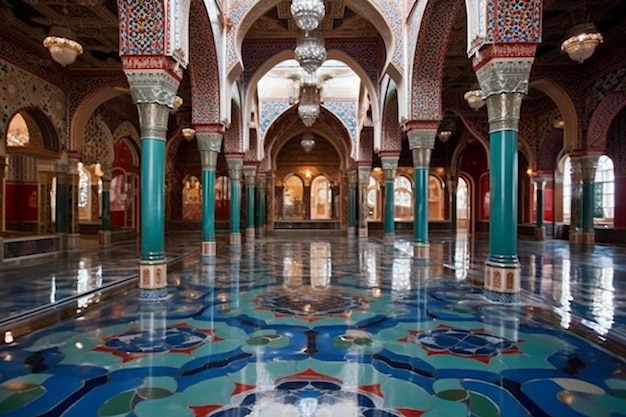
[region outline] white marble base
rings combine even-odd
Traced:
[[[216,255],[216,242],[214,241],[202,241],[201,253],[203,257],[215,257]]]
[[[484,286],[485,290],[503,294],[514,294],[520,292],[520,282],[521,280],[520,275],[521,269],[519,266],[513,267],[507,267],[495,265],[486,262],[485,269],[485,273]]]
[[[100,230],[99,233],[99,243],[101,247],[106,248],[112,246],[111,231],[109,230],[103,231],[105,230]]]
[[[415,259],[419,259],[424,260],[430,259],[430,245],[427,243],[414,243],[413,246],[413,256]]]
[[[249,240],[254,240],[255,238],[255,229],[253,228],[247,228],[246,231],[246,239]]]
[[[79,250],[80,248],[80,234],[68,234],[67,237],[67,245],[68,250]]]
[[[386,245],[394,245],[395,243],[395,234],[393,233],[389,233],[391,234],[385,234],[383,237],[383,244]]]
[[[159,289],[167,287],[167,265],[164,260],[159,262],[140,261],[139,282],[139,289]]]
[[[358,237],[361,239],[367,239],[368,237],[368,229],[366,228],[359,228],[358,231]]]
[[[239,233],[231,233],[230,236],[229,241],[230,245],[241,245],[241,234]]]

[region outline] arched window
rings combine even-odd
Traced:
[[[288,219],[303,219],[304,217],[303,195],[304,189],[303,182],[298,176],[291,174],[284,180],[283,197],[283,218]]]
[[[367,221],[381,221],[380,207],[379,203],[380,199],[380,187],[378,182],[374,176],[370,175],[366,199],[367,200],[368,212]]]
[[[197,177],[193,176],[187,176],[184,181],[182,194],[183,204],[183,220],[200,220],[202,217],[201,207],[202,197],[202,192],[201,185]]]
[[[311,181],[311,219],[330,219],[332,212],[332,191],[330,181],[325,177],[320,175]]]
[[[413,187],[411,182],[405,175],[398,175],[394,181],[394,216],[395,220],[413,220]]]
[[[602,155],[598,160],[594,182],[594,219],[595,223],[603,225],[613,226],[614,212],[614,168],[613,161],[607,155]]]
[[[445,207],[443,183],[438,176],[430,175],[428,183],[428,216],[429,220],[444,220],[444,209]]]
[[[571,161],[569,156],[567,156],[563,164],[563,224],[570,224],[571,220],[571,200],[572,196],[571,189],[572,185],[571,176]]]
[[[456,193],[457,203],[457,230],[467,230],[469,226],[469,213],[470,215],[469,207],[469,194],[468,185],[466,181],[463,177],[459,177],[458,180]]]
[[[79,181],[78,186],[79,190],[78,195],[78,200],[79,220],[91,221],[91,187],[90,174],[88,170],[84,168],[83,164],[79,161],[78,165]]]
[[[215,188],[216,212],[215,216],[217,220],[228,220],[230,215],[230,182],[228,176],[220,176],[216,179]]]

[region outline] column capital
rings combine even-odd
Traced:
[[[580,157],[580,163],[582,171],[582,179],[584,183],[591,183],[595,181],[595,177],[597,165],[599,159],[599,155],[588,154]]]
[[[245,185],[249,187],[254,187],[256,182],[256,179],[257,165],[245,164],[243,166],[243,173],[244,177]]]
[[[356,169],[352,170],[350,170],[347,172],[348,182],[349,186],[353,187],[357,187],[356,186],[358,182],[358,174]]]
[[[243,160],[244,154],[242,153],[230,153],[225,155],[229,172],[229,176],[232,181],[241,181],[243,164]]]
[[[528,82],[534,58],[535,57],[495,57],[481,65],[475,70],[478,81],[484,98],[505,93],[516,93],[527,94],[528,90]]]
[[[217,157],[221,149],[222,141],[223,137],[222,133],[209,131],[200,131],[196,130],[196,136],[201,158],[201,164],[203,169],[214,170],[216,169],[217,161]]]
[[[359,165],[357,169],[358,177],[358,182],[361,183],[365,182],[367,184],[369,183],[369,179],[371,171],[371,166],[369,165]]]
[[[425,149],[433,149],[437,132],[438,125],[439,123],[437,121],[437,126],[433,127],[425,128],[414,128],[407,131],[407,136],[409,144],[409,148],[413,150],[414,149],[422,148]]]
[[[174,105],[174,101],[181,79],[165,69],[124,69],[130,88],[131,96],[135,104],[158,104],[173,109]]]

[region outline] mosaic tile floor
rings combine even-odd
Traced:
[[[626,417],[626,361],[608,347],[626,345],[626,276],[626,258],[622,248],[597,247],[592,251],[575,251],[565,242],[520,242],[524,293],[520,305],[491,304],[471,282],[479,278],[487,243],[439,235],[431,240],[433,260],[427,264],[411,260],[410,243],[399,237],[394,248],[384,248],[378,239],[361,242],[340,237],[267,238],[245,246],[240,254],[221,249],[216,264],[203,265],[196,256],[185,257],[181,269],[168,274],[170,298],[163,302],[139,303],[136,289],[117,299],[88,307],[80,317],[37,330],[0,349],[0,416],[196,417],[282,416],[305,417],[563,416]]]

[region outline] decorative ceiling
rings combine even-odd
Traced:
[[[42,59],[51,61],[42,43],[53,25],[65,25],[74,30],[85,51],[69,69],[71,70],[121,68],[121,61],[118,55],[118,27],[117,6],[115,0],[0,0],[0,33],[41,52]],[[536,65],[578,65],[560,51],[560,45],[572,27],[583,22],[594,22],[604,37],[604,44],[599,47],[596,54],[610,53],[611,46],[624,41],[626,34],[626,0],[544,0],[543,41],[537,50]],[[379,38],[378,32],[372,24],[349,7],[341,0],[325,0],[326,16],[320,29],[327,37],[343,39],[347,42],[358,42],[365,38]],[[467,89],[477,82],[465,51],[466,45],[465,8],[461,8],[447,51],[444,78],[444,89]],[[298,32],[289,11],[290,0],[284,0],[261,17],[253,24],[246,39],[296,39]]]

